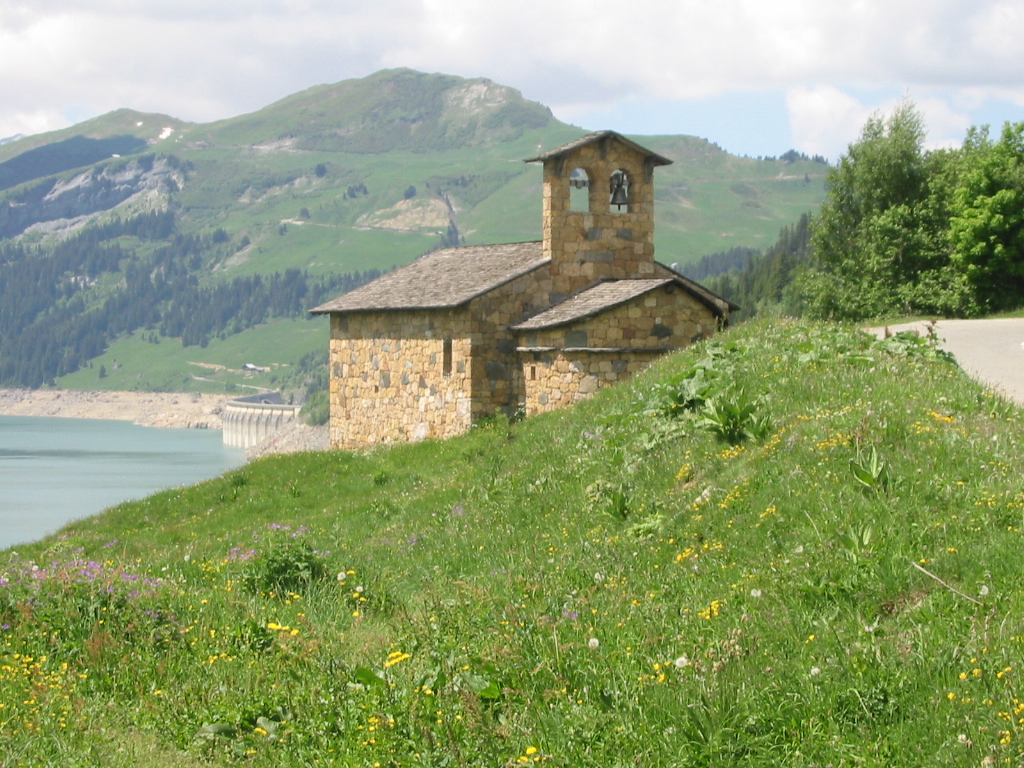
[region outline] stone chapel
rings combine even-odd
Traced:
[[[354,451],[385,443],[450,437],[467,431],[475,421],[501,412],[531,415],[568,405],[643,368],[655,358],[709,336],[726,324],[734,305],[654,260],[654,168],[671,162],[611,130],[587,135],[562,147],[525,161],[543,163],[543,241],[448,248],[436,251],[311,311],[330,315],[330,438],[332,447]]]

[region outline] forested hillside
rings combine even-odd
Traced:
[[[717,260],[712,256],[708,258],[709,265],[721,264],[724,268],[703,278],[706,287],[739,305],[740,309],[730,317],[733,322],[743,321],[765,312],[799,316],[802,311],[801,295],[796,284],[797,277],[810,263],[811,216],[805,213],[795,224],[783,228],[776,243],[762,253],[750,250],[736,254],[742,258],[741,262],[730,254],[723,254],[724,258]]]
[[[88,228],[51,248],[11,242],[0,248],[0,372],[0,386],[38,387],[75,370],[103,352],[114,337],[145,330],[155,344],[158,336],[179,338],[183,346],[206,346],[212,336],[236,333],[275,317],[297,317],[330,296],[356,287],[380,275],[377,270],[315,278],[297,268],[265,275],[240,276],[206,285],[199,281],[211,264],[234,250],[229,236],[221,229],[207,235],[183,235],[177,232],[174,213],[166,210]]]

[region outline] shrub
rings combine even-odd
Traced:
[[[307,542],[293,539],[274,544],[264,555],[251,561],[244,579],[247,586],[254,592],[304,592],[311,584],[324,580],[327,574],[327,569],[322,558]]]

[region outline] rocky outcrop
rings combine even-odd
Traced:
[[[293,453],[308,451],[324,451],[330,449],[328,428],[326,424],[319,426],[310,426],[299,419],[295,419],[285,425],[279,430],[259,444],[247,451],[248,458],[253,459],[272,454]]]

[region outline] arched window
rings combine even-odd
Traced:
[[[570,211],[576,212],[586,213],[590,211],[590,181],[589,176],[583,168],[574,168],[569,177],[570,195]]]
[[[616,212],[627,213],[629,209],[630,195],[630,182],[628,174],[624,170],[618,169],[611,174],[610,181],[610,191],[609,206],[612,213]]]

